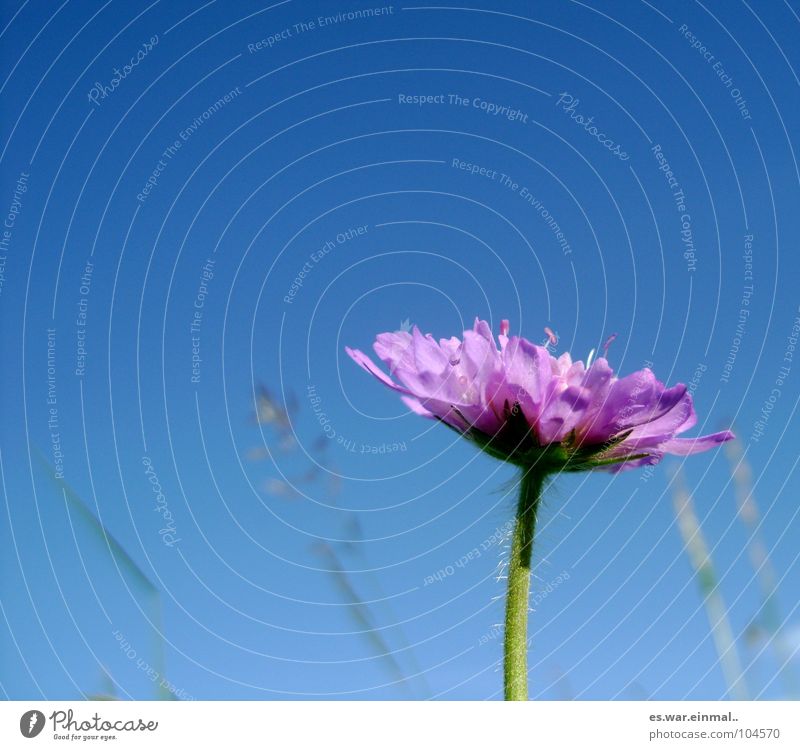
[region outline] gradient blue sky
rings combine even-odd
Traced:
[[[367,350],[376,334],[410,322],[441,337],[457,334],[479,316],[540,341],[546,325],[559,332],[559,348],[581,357],[617,331],[609,359],[623,373],[650,363],[664,381],[696,381],[697,434],[734,425],[751,465],[786,635],[799,625],[797,410],[800,361],[786,359],[798,312],[800,172],[797,165],[800,51],[796,2],[459,3],[453,8],[287,0],[282,3],[6,3],[1,12],[0,212],[16,211],[0,269],[2,456],[0,685],[8,698],[70,698],[112,690],[121,697],[152,698],[163,674],[179,698],[498,698],[503,582],[495,580],[503,547],[493,542],[461,568],[454,563],[495,536],[511,516],[510,470],[416,416],[345,357],[345,344]],[[703,605],[671,508],[672,460],[651,473],[560,477],[547,496],[537,541],[531,662],[532,694],[550,698],[721,698],[727,693]],[[785,696],[771,651],[744,634],[763,603],[747,554],[748,532],[738,519],[729,463],[722,451],[687,460],[683,468],[713,557],[751,696]],[[59,434],[66,480],[156,588],[136,578],[48,476],[54,431]],[[251,407],[258,382],[290,404],[293,448],[273,425],[256,425]],[[200,382],[192,382],[192,321],[207,260],[214,261],[199,325]],[[180,541],[164,544],[164,525],[143,459],[150,460]],[[48,334],[54,328],[57,429],[48,427]],[[294,24],[371,7],[384,14],[303,28]],[[572,117],[593,121],[629,158],[620,160]],[[681,211],[655,154],[659,146],[686,197]],[[112,90],[112,79],[148,42],[152,47]],[[688,213],[695,258],[684,256],[683,213]],[[480,109],[480,101],[521,112],[515,120]],[[567,254],[540,211],[553,216],[570,247]],[[85,327],[85,371],[78,376],[78,332]],[[298,497],[276,495],[274,479],[294,483]],[[424,106],[400,102],[400,96],[441,96]],[[763,431],[753,427],[771,396],[774,402]],[[424,580],[451,565],[456,572],[428,586]],[[485,168],[483,176],[454,166],[454,160]],[[745,260],[745,236],[753,234],[751,270]],[[724,368],[738,334],[740,342],[727,378]],[[305,263],[304,283],[285,302]],[[92,264],[89,291],[81,289],[88,261]]]

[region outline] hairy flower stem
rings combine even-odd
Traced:
[[[537,516],[545,473],[532,469],[524,469],[520,483],[520,492],[507,575],[508,585],[506,605],[504,643],[504,700],[528,700],[527,631],[532,550]]]

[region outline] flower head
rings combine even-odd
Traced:
[[[403,402],[416,413],[442,422],[479,445],[486,453],[522,466],[534,466],[543,471],[574,471],[599,468],[617,470],[658,463],[665,454],[687,455],[707,450],[735,437],[729,430],[691,439],[675,437],[697,423],[692,399],[683,383],[667,388],[648,367],[622,378],[617,377],[604,357],[574,362],[568,352],[555,358],[546,348],[509,334],[508,320],[501,323],[497,344],[487,323],[476,318],[473,328],[457,338],[434,340],[430,334],[423,335],[415,325],[412,330],[379,334],[372,348],[397,380],[389,376],[361,351],[345,348],[352,359],[386,385],[402,394]]]

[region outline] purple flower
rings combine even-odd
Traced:
[[[735,437],[729,430],[695,438],[675,437],[694,426],[696,417],[691,396],[683,383],[668,388],[647,368],[621,378],[615,376],[605,357],[574,362],[568,352],[554,358],[547,349],[518,336],[508,337],[508,320],[501,323],[498,348],[487,322],[477,319],[472,330],[464,331],[463,340],[454,337],[437,341],[417,329],[379,334],[373,347],[379,358],[390,368],[388,376],[362,351],[345,348],[353,360],[389,387],[401,393],[403,401],[417,414],[440,421],[477,443],[487,453],[522,466],[536,466],[544,471],[574,471],[598,468],[617,470],[658,463],[665,454],[688,455],[707,450]]]

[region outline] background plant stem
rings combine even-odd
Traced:
[[[520,492],[507,575],[508,585],[506,605],[504,640],[504,694],[506,700],[528,700],[527,629],[532,551],[536,520],[545,474],[533,469],[526,469],[523,473],[520,483]]]

